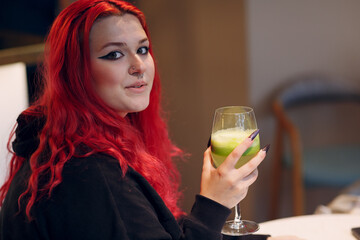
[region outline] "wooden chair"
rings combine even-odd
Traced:
[[[276,134],[274,155],[270,210],[270,219],[276,218],[279,211],[282,176],[286,168],[291,174],[293,215],[301,215],[305,213],[305,190],[307,186],[346,186],[360,178],[360,93],[354,86],[346,86],[340,81],[330,80],[323,76],[315,75],[311,76],[301,76],[282,88],[273,102],[273,110],[276,120]],[[330,133],[336,129],[330,127],[330,122],[334,123],[338,130],[343,131],[339,136]],[[350,115],[346,116],[341,108],[346,108]],[[314,119],[320,117],[320,123],[316,123]],[[350,127],[354,128],[346,132],[345,127]],[[346,122],[340,125],[340,120]],[[322,128],[322,134],[318,132]]]

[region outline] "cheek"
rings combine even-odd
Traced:
[[[153,83],[155,75],[155,65],[152,57],[151,56],[152,55],[149,55],[150,57],[148,62],[147,67],[149,74],[150,79],[151,77],[151,82]]]
[[[105,86],[109,85],[109,86],[123,82],[123,79],[120,68],[115,66],[116,65],[108,65],[96,63],[97,64],[92,64],[92,67],[91,72],[94,85],[99,87],[101,86]]]
[[[92,81],[95,87],[101,83],[105,73],[105,77],[106,75],[106,71],[104,71],[104,68],[95,61],[92,61],[91,64],[91,73]]]

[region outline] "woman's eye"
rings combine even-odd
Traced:
[[[101,59],[114,60],[121,58],[124,55],[120,52],[118,51],[115,51],[111,52],[104,56],[100,57]]]
[[[146,55],[148,53],[149,49],[148,47],[142,47],[138,49],[137,53],[142,55]]]

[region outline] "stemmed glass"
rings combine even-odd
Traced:
[[[214,164],[217,168],[221,164],[232,151],[239,144],[246,138],[250,136],[253,132],[257,130],[257,125],[253,109],[249,107],[239,106],[229,106],[216,109],[214,117],[211,138],[211,152]],[[250,234],[255,232],[259,229],[259,225],[253,221],[241,220],[240,204],[238,203],[235,207],[235,216],[234,220],[228,221],[225,224],[222,230],[222,234],[226,235],[237,236]],[[234,167],[239,168],[255,156],[260,149],[260,140],[258,135],[254,140],[253,144],[246,151],[238,161]]]

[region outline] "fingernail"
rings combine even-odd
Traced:
[[[267,144],[262,150],[266,152],[267,153],[270,147],[270,144]]]
[[[207,146],[208,147],[212,146],[211,145],[211,137],[210,135]]]
[[[258,135],[260,130],[258,129],[256,130],[248,137],[252,140],[254,140],[257,135]]]

